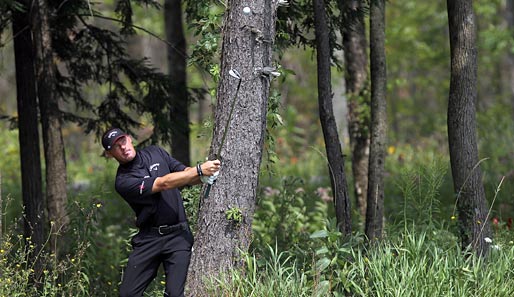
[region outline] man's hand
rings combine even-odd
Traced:
[[[202,164],[201,165],[202,176],[211,176],[220,170],[221,162],[218,160],[210,160],[212,161],[207,161]]]
[[[202,183],[212,185],[216,180],[219,174],[219,171],[217,171],[212,174],[214,175],[209,176],[205,176],[205,175],[200,177]]]

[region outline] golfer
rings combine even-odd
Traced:
[[[116,191],[125,199],[136,214],[136,225],[140,231],[132,238],[132,250],[122,277],[122,282],[119,290],[120,296],[142,296],[144,291],[157,274],[160,265],[163,265],[166,277],[166,283],[165,296],[184,296],[184,290],[193,242],[193,237],[188,225],[181,195],[179,189],[184,186],[197,184],[201,182],[212,184],[217,177],[220,166],[220,160],[208,161],[195,167],[187,167],[172,157],[163,149],[157,146],[151,146],[135,151],[131,136],[118,128],[112,128],[105,132],[102,138],[102,144],[108,157],[112,157],[118,161],[119,165],[116,176],[115,185]]]

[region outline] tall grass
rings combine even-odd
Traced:
[[[514,269],[512,265],[514,258],[514,233],[504,225],[498,226],[490,254],[485,258],[463,251],[455,231],[456,223],[448,216],[440,216],[440,195],[447,171],[447,161],[435,158],[424,164],[417,164],[402,173],[396,184],[402,195],[400,216],[396,216],[397,220],[387,222],[387,234],[381,242],[369,245],[363,235],[357,232],[345,239],[330,219],[320,230],[312,233],[309,239],[295,240],[295,235],[287,232],[294,230],[295,222],[282,228],[292,246],[284,247],[276,228],[266,228],[257,219],[255,232],[265,232],[269,229],[282,244],[269,251],[255,250],[254,254],[244,256],[246,266],[241,270],[235,270],[211,282],[211,296],[395,296],[514,296]],[[299,196],[284,185],[284,189],[279,189],[272,199],[264,199],[265,207],[259,208],[256,215],[268,218],[286,216],[292,211],[282,207],[285,201],[293,201]],[[297,221],[304,222],[303,216],[294,211]]]
[[[288,251],[281,252],[270,248],[270,256],[264,259],[257,254],[244,256],[246,267],[242,270],[234,270],[213,280],[209,296],[241,297],[248,296],[373,296],[381,297],[418,296],[448,297],[461,296],[502,297],[514,296],[514,269],[511,264],[514,259],[514,249],[512,245],[495,248],[487,258],[481,258],[461,251],[457,238],[443,248],[425,232],[412,232],[408,230],[376,245],[346,248],[343,242],[337,250],[330,252],[331,258],[325,258],[328,252],[319,252],[313,258],[314,263],[309,267],[302,267]],[[324,236],[316,237],[317,240],[325,241],[333,230]]]
[[[127,258],[124,248],[127,244],[122,234],[126,234],[116,226],[99,226],[99,219],[103,211],[103,205],[97,202],[84,204],[75,203],[70,208],[70,215],[73,219],[67,231],[59,230],[52,232],[60,237],[58,254],[53,253],[48,239],[41,251],[36,256],[37,261],[44,269],[39,272],[29,260],[35,249],[30,239],[19,235],[21,227],[17,226],[16,221],[10,222],[0,240],[0,296],[46,296],[50,297],[65,296],[116,296],[122,261]]]
[[[25,238],[21,235],[15,235],[10,228],[8,233],[4,234],[0,242],[0,296],[89,296],[90,279],[84,268],[84,256],[90,245],[88,242],[79,242],[71,253],[62,258],[59,257],[46,251],[41,251],[36,255],[37,261],[43,265],[43,271],[35,271],[34,262],[28,261],[29,255],[35,253],[35,248],[32,244],[30,238]]]
[[[278,252],[277,248],[268,247],[268,257],[264,259],[248,254],[243,257],[246,265],[244,270],[233,270],[222,274],[218,277],[211,280],[211,288],[208,296],[245,296],[249,297],[266,296],[272,297],[287,296],[311,296],[309,287],[307,274],[300,269],[294,259],[294,257],[287,252]]]

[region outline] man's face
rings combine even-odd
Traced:
[[[136,152],[132,143],[132,140],[130,136],[123,136],[116,140],[111,149],[107,153],[111,156],[115,158],[120,164],[124,164],[129,162],[133,160],[136,154]]]

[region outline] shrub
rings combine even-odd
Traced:
[[[253,248],[264,248],[270,245],[277,245],[278,249],[283,250],[288,249],[296,245],[304,245],[309,234],[322,227],[324,219],[328,214],[328,202],[323,201],[313,193],[306,192],[302,186],[303,180],[296,178],[284,178],[282,185],[278,190],[267,186],[260,193],[252,227],[254,235]]]

